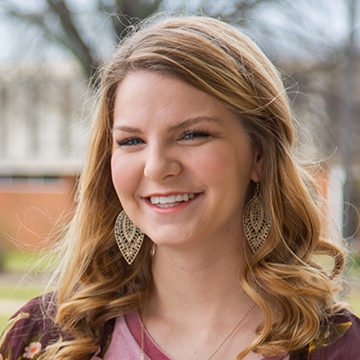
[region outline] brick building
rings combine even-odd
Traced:
[[[10,248],[17,244],[42,245],[48,241],[48,235],[61,213],[69,211],[73,205],[74,185],[81,170],[88,136],[88,125],[86,119],[87,82],[80,76],[81,72],[76,66],[60,64],[51,66],[37,65],[19,69],[0,69],[0,242],[0,247]]]

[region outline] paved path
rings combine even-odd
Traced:
[[[22,300],[1,299],[0,300],[0,315],[7,316],[14,314],[14,313],[22,307],[22,306],[26,303]]]
[[[2,293],[0,300],[0,315],[9,317],[13,314],[27,302],[26,300],[12,299],[12,291],[15,291],[16,286],[19,286],[21,288],[27,288],[31,289],[38,288],[44,285],[44,281],[40,282],[38,278],[31,276],[26,276],[18,274],[8,274],[0,273],[0,288],[8,288],[12,290],[7,294]]]

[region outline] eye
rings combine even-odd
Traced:
[[[208,133],[204,131],[193,130],[191,131],[186,131],[181,135],[180,140],[194,140],[199,139],[206,138],[210,136],[209,133]]]
[[[117,141],[117,143],[119,146],[120,147],[131,147],[136,146],[140,144],[142,144],[145,142],[142,139],[138,138],[129,138],[119,141]]]

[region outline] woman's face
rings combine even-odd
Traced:
[[[242,214],[246,199],[250,180],[259,181],[261,169],[261,160],[257,151],[253,149],[247,134],[238,120],[227,108],[225,104],[211,96],[174,77],[147,71],[136,71],[128,74],[118,87],[115,102],[113,132],[113,150],[111,164],[113,183],[122,206],[133,221],[143,231],[157,244],[171,246],[186,246],[197,241],[210,241],[210,239],[221,239],[225,236],[242,236]]]

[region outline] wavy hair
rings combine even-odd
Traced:
[[[248,261],[241,279],[244,289],[262,310],[265,316],[265,323],[259,330],[257,340],[239,355],[239,360],[251,351],[266,354],[277,354],[300,349],[321,335],[321,325],[328,316],[342,308],[334,300],[337,283],[336,278],[343,268],[344,256],[341,248],[322,238],[321,200],[315,181],[295,157],[296,139],[295,122],[281,77],[275,67],[249,38],[228,24],[206,17],[171,18],[155,24],[141,26],[123,41],[101,74],[101,85],[97,95],[97,106],[92,125],[86,164],[79,186],[76,212],[63,242],[64,250],[57,290],[58,309],[56,323],[75,340],[59,342],[49,347],[44,356],[51,354],[54,359],[88,359],[96,352],[102,327],[105,322],[139,307],[145,302],[152,290],[151,263],[151,240],[146,238],[139,255],[132,265],[128,266],[120,254],[114,238],[114,224],[116,216],[122,209],[112,184],[110,162],[112,151],[112,126],[115,94],[119,84],[129,72],[141,69],[157,72],[176,77],[224,102],[238,118],[263,157],[263,169],[261,177],[261,191],[272,220],[272,228],[266,243],[254,254],[246,247]],[[329,275],[316,260],[318,254],[326,254],[334,259],[334,266]],[[134,290],[130,295],[127,290],[130,285]]]

